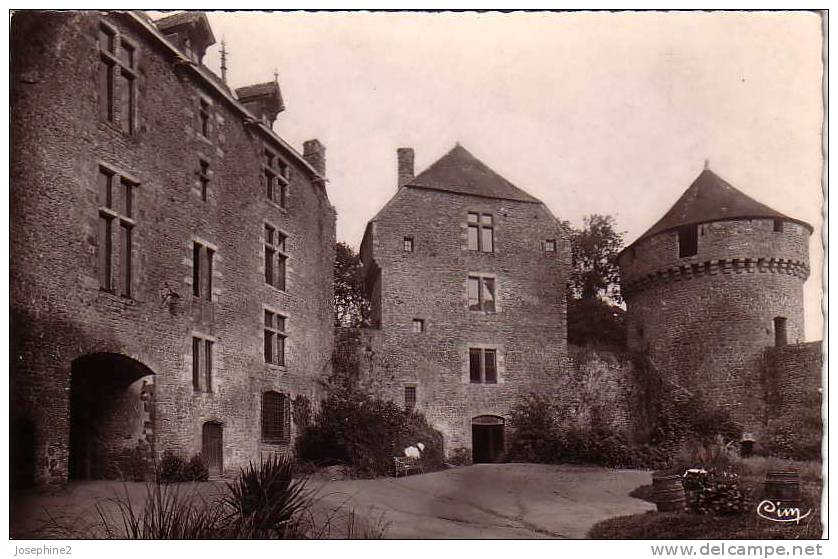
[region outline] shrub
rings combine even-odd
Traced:
[[[734,473],[711,469],[701,474],[693,476],[685,486],[689,496],[688,505],[693,512],[704,514],[727,515],[740,513],[746,511],[749,505],[747,492],[739,487],[739,476]]]
[[[209,476],[208,467],[203,457],[199,454],[194,456],[187,462],[179,455],[167,450],[164,452],[158,467],[157,478],[160,483],[173,483],[195,481],[207,481]]]
[[[454,466],[461,466],[470,465],[472,462],[472,452],[470,449],[463,447],[457,447],[450,452],[447,458],[447,463]]]
[[[183,481],[208,481],[209,475],[208,464],[200,453],[193,456],[185,465],[183,471]]]
[[[373,477],[392,473],[393,457],[402,454],[403,449],[421,442],[426,446],[422,454],[423,467],[428,471],[443,467],[443,442],[441,434],[429,426],[422,414],[402,410],[393,403],[361,396],[352,400],[330,395],[322,404],[314,422],[295,441],[295,451],[299,460],[313,462],[321,466],[341,464],[351,465],[360,477]]]
[[[157,478],[162,483],[175,483],[183,481],[183,472],[187,464],[182,457],[176,454],[171,451],[167,450],[163,454],[158,467]]]

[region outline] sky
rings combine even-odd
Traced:
[[[810,248],[812,274],[805,287],[807,340],[821,339],[822,211],[822,50],[820,17],[806,12],[713,12],[394,13],[212,12],[208,16],[219,43],[209,51],[204,63],[220,74],[218,48],[223,37],[228,49],[228,82],[233,88],[271,80],[276,70],[286,107],[273,129],[301,151],[302,141],[317,137],[326,147],[329,198],[338,212],[337,238],[357,248],[366,223],[396,191],[396,148],[414,147],[417,174],[459,143],[510,181],[543,201],[556,216],[579,226],[585,214],[612,214],[629,244],[660,218],[708,163],[711,169],[748,195],[815,228]]]

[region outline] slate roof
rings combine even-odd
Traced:
[[[718,221],[747,218],[757,218],[780,219],[799,223],[813,230],[809,224],[785,215],[759,202],[740,191],[709,169],[704,169],[667,213],[635,242],[681,226]]]
[[[542,202],[517,187],[491,169],[458,143],[455,147],[408,183],[404,186],[431,189],[483,197],[536,203]]]
[[[272,95],[279,92],[279,88],[277,83],[273,81],[262,83],[241,87],[236,89],[236,94],[239,99],[267,95]]]
[[[214,44],[215,40],[208,19],[205,13],[200,11],[185,11],[166,16],[155,21],[154,24],[162,31],[186,24],[197,25],[208,37],[213,39],[209,42]]]

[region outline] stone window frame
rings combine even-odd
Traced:
[[[137,178],[103,161],[97,161],[96,193],[98,209],[97,246],[97,271],[100,291],[133,301],[135,289],[134,259],[135,255],[135,231],[137,224],[135,216],[137,191],[142,183]],[[102,175],[108,177],[103,201],[100,191]],[[114,236],[118,230],[119,241],[114,244]],[[121,194],[114,197],[114,186]],[[102,246],[103,236],[107,242]]]
[[[406,383],[403,388],[404,409],[407,411],[412,411],[416,409],[418,401],[418,387],[417,383]]]
[[[268,220],[264,220],[262,229],[263,263],[263,275],[265,284],[282,293],[288,293],[289,265],[289,255],[287,249],[287,245],[289,238],[287,231],[278,227]],[[271,235],[267,234],[270,229]]]
[[[290,393],[285,392],[271,388],[262,391],[260,395],[260,439],[263,444],[272,445],[285,445],[290,444],[291,440],[292,399]],[[266,406],[266,398],[269,394],[280,396],[270,409]],[[270,410],[276,414],[269,414]]]
[[[263,305],[260,324],[263,332],[263,361],[267,367],[283,371],[287,371],[289,350],[289,317],[288,313],[279,311],[275,308],[267,305]],[[268,358],[268,349],[270,346],[271,356],[270,361]],[[271,315],[270,325],[268,322],[268,315]],[[282,322],[276,319],[282,319]]]
[[[557,241],[554,237],[553,239],[546,239],[543,243],[543,251],[546,253],[556,253],[558,245],[557,246]]]
[[[214,145],[215,125],[216,118],[215,103],[211,97],[200,91],[197,91],[197,105],[196,110],[197,122],[196,127],[197,137],[209,145]]]
[[[403,252],[410,253],[415,252],[415,240],[413,236],[404,236],[403,239],[403,247],[402,245]]]
[[[217,338],[197,331],[191,331],[191,346],[192,382],[194,394],[206,393],[210,394],[214,392],[214,374],[216,363],[216,354]]]
[[[491,212],[468,210],[466,224],[466,247],[468,251],[481,253],[492,254],[496,252],[495,227],[495,215]],[[484,233],[487,229],[490,233],[491,250],[485,250],[484,244]],[[473,230],[476,231],[476,240],[477,248],[471,248],[470,239]],[[489,218],[489,223],[485,223],[483,218]],[[472,216],[476,216],[476,220],[472,221]]]
[[[425,333],[427,329],[427,321],[423,318],[413,318],[411,325],[411,332],[414,334],[418,334]],[[418,325],[418,330],[416,329]]]
[[[283,211],[287,211],[291,180],[291,166],[286,159],[281,156],[265,142],[262,157],[260,179],[265,197],[272,205]],[[277,200],[277,192],[279,195]]]
[[[131,136],[137,132],[138,126],[138,89],[137,82],[139,78],[138,65],[140,54],[139,44],[125,36],[116,26],[102,18],[99,21],[97,40],[99,57],[99,63],[106,66],[108,73],[108,83],[106,87],[99,83],[99,92],[104,88],[107,99],[99,99],[99,119],[126,135]],[[125,77],[128,84],[128,120],[124,122],[122,97],[124,93],[121,86],[116,86],[121,82],[120,77]],[[102,33],[110,38],[108,44],[103,46],[100,40]],[[131,52],[127,60],[123,60],[122,55],[123,51]],[[103,111],[101,103],[105,102],[107,109]]]
[[[489,315],[499,314],[502,309],[499,293],[500,293],[500,282],[497,274],[493,273],[469,271],[465,283],[465,306],[469,313]],[[484,280],[491,279],[494,283],[494,310],[489,311],[483,309],[483,297],[482,299]],[[476,278],[479,280],[478,295],[480,299],[480,310],[472,310],[469,301],[469,284],[472,278]]]
[[[466,341],[464,345],[461,375],[461,382],[466,385],[477,386],[485,386],[490,387],[505,384],[505,346],[501,344]],[[490,383],[483,381],[481,376],[481,382],[472,382],[471,378],[470,363],[471,349],[481,350],[484,355],[481,362],[485,367],[485,350],[493,350],[495,353],[495,360],[496,382]],[[481,368],[481,375],[484,374]]]
[[[217,288],[216,281],[219,258],[219,250],[217,245],[197,236],[192,236],[189,241],[189,255],[188,260],[191,274],[186,282],[190,285],[193,299],[198,299],[212,302],[216,300],[215,292]],[[197,255],[198,266],[195,265]]]
[[[210,185],[214,172],[211,168],[211,161],[206,157],[202,155],[198,155],[198,171],[196,172],[198,179],[199,196],[203,202],[207,202],[209,198]]]

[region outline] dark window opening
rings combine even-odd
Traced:
[[[193,297],[203,297],[208,301],[212,301],[213,271],[213,267],[214,251],[198,242],[193,242],[192,260],[193,272],[192,277]]]
[[[698,250],[698,242],[697,225],[689,225],[678,228],[678,238],[679,258],[689,257],[697,254]]]
[[[266,363],[281,366],[285,366],[286,336],[286,317],[265,309],[264,314],[264,355]]]
[[[272,225],[264,224],[265,275],[265,283],[283,291],[286,290],[287,269],[286,240],[286,236],[271,226]]]
[[[417,390],[416,386],[404,386],[404,405],[405,409],[410,411],[415,409],[417,397]]]
[[[200,159],[199,164],[199,169],[198,173],[200,185],[200,192],[202,201],[207,201],[210,181],[209,170],[209,162]]]
[[[480,311],[492,313],[496,311],[495,279],[493,278],[478,276],[469,276],[467,289],[468,303],[469,310],[476,311]]]
[[[777,347],[786,346],[788,342],[787,337],[787,318],[783,317],[774,317],[774,323],[775,345]]]
[[[273,391],[269,391],[262,394],[262,438],[263,442],[271,444],[282,444],[290,442],[291,426],[291,420],[290,399],[288,395]]]
[[[493,226],[493,216],[490,214],[483,214],[475,212],[468,212],[468,249],[473,251],[484,252],[493,252],[494,247]]]
[[[209,102],[203,99],[200,99],[199,113],[200,125],[200,131],[203,137],[209,138],[210,134],[210,107]]]
[[[424,319],[413,319],[412,326],[412,331],[415,333],[421,333],[425,331],[425,323]]]
[[[783,229],[784,225],[782,220],[776,219],[773,222],[773,231],[776,232],[783,232]]]
[[[99,108],[100,118],[107,122],[119,125],[122,131],[129,135],[135,131],[136,107],[136,89],[135,48],[122,38],[117,35],[116,31],[103,23],[99,29],[99,41],[100,63],[97,81],[98,85]]]
[[[493,384],[497,383],[497,353],[495,349],[469,348],[469,357],[470,383],[482,383]]]
[[[403,250],[406,252],[413,252],[414,250],[414,241],[413,237],[404,237],[403,242]]]
[[[556,252],[556,240],[552,239],[549,239],[545,241],[544,248],[545,252]]]
[[[99,283],[102,290],[113,293],[118,292],[123,297],[130,298],[133,294],[133,228],[135,223],[132,217],[133,211],[133,190],[138,185],[100,166],[98,177],[97,194],[99,205],[99,224],[97,230],[97,260]]]

